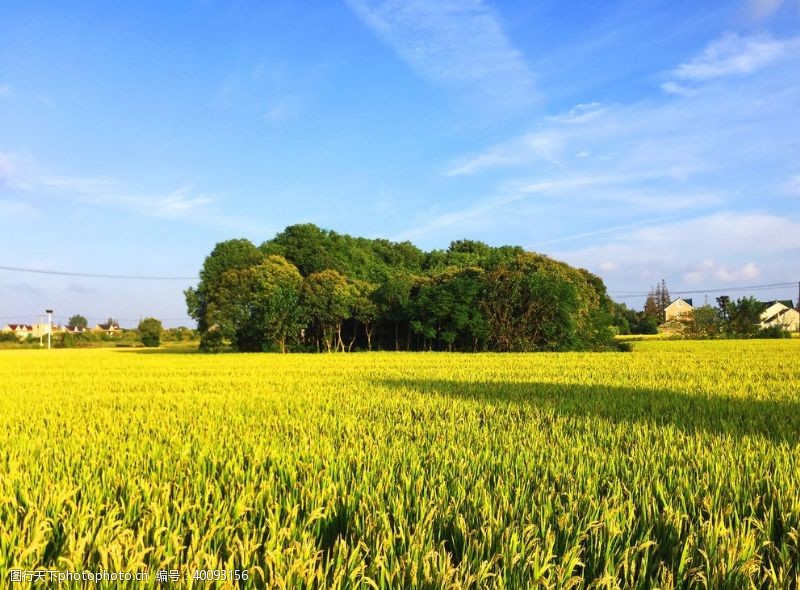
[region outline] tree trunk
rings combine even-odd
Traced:
[[[337,329],[336,334],[338,341],[338,349],[342,352],[346,351],[345,350],[344,342],[343,341],[341,331],[342,326],[340,322],[338,325],[337,323]]]
[[[348,348],[348,352],[352,352],[352,348],[356,340],[357,336],[357,324],[358,322],[354,320],[353,331],[352,337],[349,343]]]
[[[371,351],[371,343],[372,327],[372,323],[365,323],[365,335],[367,339],[368,347],[368,351],[372,352]]]

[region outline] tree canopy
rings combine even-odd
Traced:
[[[157,319],[150,317],[141,320],[137,327],[140,340],[146,347],[158,347],[160,344],[163,331],[162,323]]]
[[[218,243],[203,263],[198,285],[185,291],[188,313],[197,321],[203,350],[218,351],[224,339],[237,351],[290,350],[348,351],[358,349],[493,351],[569,350],[600,348],[610,342],[613,306],[602,280],[589,272],[515,246],[493,247],[475,240],[454,240],[448,249],[424,252],[409,242],[354,237],[305,224],[291,226],[258,246],[243,238]]]
[[[88,325],[88,321],[87,318],[79,314],[77,314],[70,317],[67,324],[68,328],[83,330],[87,329]]]

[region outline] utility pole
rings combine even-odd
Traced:
[[[44,311],[48,314],[48,350],[52,349],[51,348],[51,344],[52,322],[52,317],[53,311],[52,309],[48,309]]]

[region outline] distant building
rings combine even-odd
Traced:
[[[762,302],[765,308],[760,317],[761,321],[761,327],[766,328],[778,325],[789,331],[796,331],[800,330],[800,312],[793,308],[792,300],[772,300],[774,301]]]
[[[21,339],[25,338],[29,335],[33,335],[33,326],[25,324],[6,324],[0,331],[7,333],[12,333]]]
[[[23,339],[27,338],[29,336],[36,338],[47,336],[50,328],[49,324],[43,323],[38,324],[5,324],[0,331],[7,333],[14,333],[18,338]],[[53,333],[60,331],[60,327],[53,325]]]
[[[693,313],[692,298],[677,298],[668,305],[665,309],[665,319],[667,323],[673,320],[682,320],[689,319]]]
[[[98,323],[95,327],[90,330],[93,332],[104,332],[109,335],[118,334],[121,330],[120,326],[116,323]]]
[[[64,327],[60,329],[65,333],[75,334],[79,334],[89,330],[87,328],[83,328],[76,326],[70,327],[72,326],[64,326]]]

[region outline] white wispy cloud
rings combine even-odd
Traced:
[[[157,214],[164,217],[171,218],[181,217],[199,210],[205,209],[213,201],[210,197],[202,195],[197,196],[193,196],[189,187],[178,190],[167,196],[156,200],[155,202]]]
[[[27,196],[29,201],[53,199],[96,207],[101,207],[125,211],[148,217],[186,222],[199,225],[221,227],[254,235],[264,235],[275,230],[271,225],[260,222],[253,217],[226,213],[220,209],[221,195],[199,192],[191,185],[164,192],[145,192],[132,190],[127,182],[107,176],[71,176],[50,174],[28,154],[0,152],[0,187],[7,186],[12,192]],[[26,201],[17,199],[5,202],[0,210],[20,214],[33,215],[38,210]]]
[[[690,95],[692,91],[690,87],[681,84],[673,80],[669,80],[661,84],[661,89],[665,92],[669,94],[682,95]]]
[[[683,274],[681,278],[685,283],[690,285],[705,284],[715,281],[720,284],[738,282],[751,282],[757,279],[761,276],[761,268],[754,262],[748,262],[740,266],[731,268],[712,259],[705,259],[695,266],[694,269]]]
[[[495,12],[481,0],[443,0],[435,2],[424,0],[347,0],[348,5],[381,39],[396,51],[399,56],[423,77],[441,83],[471,86],[474,92],[508,102],[531,103],[536,97],[534,78],[521,53],[511,44]]]
[[[587,103],[541,118],[524,133],[454,160],[443,174],[455,184],[453,201],[420,215],[403,235],[419,239],[473,232],[496,239],[512,232],[530,236],[526,245],[602,274],[612,288],[628,287],[639,292],[664,276],[672,284],[746,284],[752,281],[774,282],[785,280],[790,264],[800,253],[800,222],[786,195],[800,194],[800,179],[792,173],[800,156],[798,105],[800,101],[800,60],[788,59],[797,41],[761,38],[725,38],[672,71],[681,73],[674,94],[660,94],[628,103]]]
[[[526,249],[535,250],[543,246],[573,241],[596,236],[621,232],[621,231],[644,226],[648,226],[665,221],[669,218],[658,218],[639,220],[634,222],[597,229],[543,241],[527,245]],[[600,263],[600,270],[616,270],[617,264],[610,261],[604,261]]]
[[[444,173],[456,177],[490,172],[534,176],[538,183],[569,182],[572,177],[584,184],[590,179],[604,178],[604,183],[617,179],[621,182],[670,178],[679,185],[725,167],[740,173],[744,164],[751,168],[756,164],[796,161],[796,134],[800,129],[796,106],[800,100],[800,88],[790,80],[800,72],[796,61],[789,60],[786,67],[758,75],[746,81],[733,79],[721,84],[701,87],[684,96],[645,100],[626,104],[580,105],[563,113],[544,117],[527,133],[456,160]]]
[[[653,213],[670,214],[680,211],[705,208],[723,202],[722,198],[713,193],[684,192],[676,194],[666,190],[636,188],[637,184],[645,180],[645,175],[611,175],[573,176],[546,181],[527,183],[511,183],[501,192],[490,198],[481,199],[467,206],[440,212],[436,209],[424,212],[420,215],[416,224],[393,237],[399,240],[408,240],[428,237],[448,229],[461,229],[470,224],[484,228],[506,224],[510,214],[509,209],[535,199],[538,206],[562,217],[575,218],[577,209],[603,207],[613,210],[625,209],[625,216]],[[581,232],[537,242],[536,247],[604,234],[624,228],[662,221],[668,217],[661,216],[608,227],[595,231]],[[649,176],[650,180],[656,180],[657,176]]]
[[[800,38],[776,39],[768,35],[758,35],[743,37],[733,33],[728,33],[711,43],[698,55],[670,71],[669,76],[675,80],[696,82],[709,80],[732,75],[747,75],[800,51]]]
[[[800,253],[800,219],[772,214],[744,211],[740,212],[726,211],[617,233],[603,243],[572,250],[565,250],[553,253],[555,257],[604,274],[608,283],[617,288],[628,287],[641,291],[642,286],[666,276],[673,289],[683,285],[690,287],[712,283],[739,283],[761,279],[766,275],[772,280],[794,280],[790,275],[792,267],[786,263],[786,255]]]
[[[545,117],[545,121],[552,121],[560,123],[584,123],[603,114],[606,108],[602,103],[596,102],[579,104],[567,111],[556,115]]]
[[[564,145],[564,137],[556,131],[539,131],[527,134],[520,138],[494,146],[479,154],[465,159],[452,165],[445,173],[449,176],[462,176],[501,166],[523,163],[530,160],[531,158],[544,160],[553,164],[559,165]]]
[[[209,205],[213,203],[213,199],[209,196],[195,193],[192,187],[186,186],[166,194],[144,194],[113,192],[102,188],[93,188],[81,192],[71,191],[72,195],[81,202],[133,211],[143,215],[168,219],[186,219],[190,220],[201,215],[209,215],[212,211]]]

